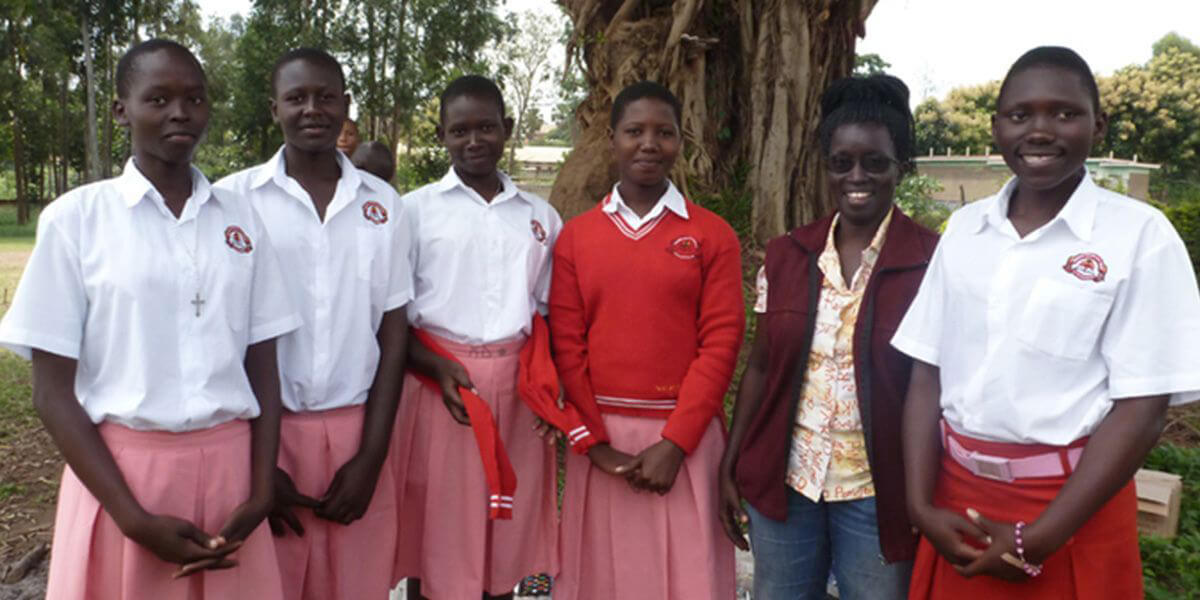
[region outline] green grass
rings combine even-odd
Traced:
[[[41,208],[33,205],[30,209],[30,217],[27,223],[22,225],[17,223],[17,206],[7,204],[5,205],[0,205],[0,238],[31,238],[35,235],[37,218]]]

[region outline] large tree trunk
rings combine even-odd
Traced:
[[[683,102],[682,127],[686,146],[672,177],[693,199],[743,185],[752,205],[750,230],[757,243],[819,217],[831,208],[831,202],[823,193],[823,174],[816,134],[820,95],[831,80],[849,74],[853,68],[855,38],[864,34],[864,22],[877,0],[560,0],[576,27],[572,50],[582,52],[590,94],[576,111],[582,134],[555,182],[550,199],[567,218],[586,210],[604,195],[615,180],[608,137],[608,118],[613,99],[624,86],[642,79],[656,80],[670,88]]]

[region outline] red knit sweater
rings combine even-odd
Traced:
[[[667,419],[662,435],[691,454],[713,418],[722,413],[723,397],[732,376],[744,329],[740,244],[731,227],[715,213],[687,201],[688,220],[668,210],[634,233],[618,216],[604,213],[599,205],[565,224],[555,246],[549,312],[555,359],[567,400],[578,408],[598,442],[609,439],[599,415],[606,412]]]

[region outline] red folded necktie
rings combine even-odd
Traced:
[[[533,316],[531,335],[520,350],[520,368],[518,378],[518,392],[525,403],[538,417],[565,433],[572,448],[577,454],[583,454],[598,441],[584,424],[580,414],[572,404],[560,409],[557,402],[560,394],[560,384],[551,355],[549,328],[544,318],[539,313]]]
[[[486,403],[476,394],[461,385],[458,389],[470,421],[470,425],[477,443],[482,461],[489,494],[489,519],[512,519],[513,498],[517,485],[517,477],[504,447],[491,411]],[[461,361],[437,342],[431,335],[422,330],[413,328],[412,332],[420,342],[436,354],[461,365]],[[441,387],[433,378],[411,369],[409,373],[413,375],[424,385],[441,395]]]

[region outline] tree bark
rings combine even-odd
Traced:
[[[92,29],[89,24],[89,17],[85,9],[81,14],[81,30],[84,53],[86,88],[85,158],[85,169],[84,182],[97,181],[100,169],[99,146],[96,126],[97,120],[96,101],[96,88],[93,51],[92,46]]]
[[[864,24],[876,0],[558,0],[574,22],[575,32],[569,51],[582,53],[589,93],[575,113],[582,133],[556,180],[550,199],[568,219],[597,203],[616,180],[608,137],[608,118],[613,100],[622,88],[643,78],[662,82],[678,96],[683,106],[681,117],[685,146],[671,179],[693,199],[742,185],[751,205],[750,232],[757,243],[824,215],[833,205],[823,193],[823,173],[816,134],[820,95],[832,80],[849,74],[853,68],[855,39],[864,35]]]

